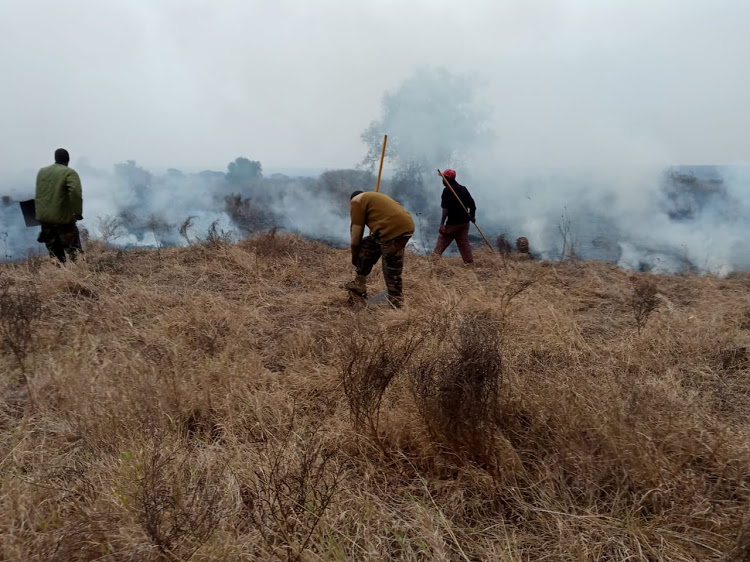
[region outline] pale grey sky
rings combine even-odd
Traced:
[[[350,167],[364,156],[359,133],[379,115],[382,92],[395,89],[420,65],[442,66],[454,73],[475,72],[488,81],[483,93],[494,109],[493,125],[498,133],[497,163],[511,166],[652,163],[733,163],[750,161],[750,1],[744,0],[403,0],[0,0],[0,51],[2,58],[0,89],[0,170],[45,165],[56,146],[68,147],[74,159],[85,155],[98,167],[133,158],[145,166],[222,168],[239,154],[259,160],[267,167]]]

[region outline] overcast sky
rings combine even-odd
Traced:
[[[737,163],[750,161],[750,0],[427,0],[0,0],[0,169],[44,166],[57,146],[68,147],[74,160],[85,155],[98,167],[129,159],[154,167],[223,167],[240,154],[261,161],[265,167],[348,168],[361,160],[365,150],[359,135],[379,113],[383,91],[396,89],[419,65],[442,66],[454,73],[473,72],[487,80],[483,93],[494,109],[493,125],[498,134],[497,163],[505,165],[584,165],[600,163]]]

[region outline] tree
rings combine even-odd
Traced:
[[[262,178],[262,167],[260,162],[256,161],[252,161],[243,157],[239,157],[232,162],[228,164],[228,170],[226,174],[226,179],[228,183],[234,186],[246,186]]]
[[[152,180],[152,174],[143,168],[138,166],[134,160],[129,160],[124,163],[114,164],[115,175],[126,183],[126,185],[137,192],[139,192],[151,186]]]
[[[494,134],[489,125],[490,110],[476,101],[476,92],[481,83],[469,76],[454,75],[443,68],[427,68],[418,69],[394,91],[384,93],[381,117],[371,123],[361,136],[368,149],[361,165],[371,170],[379,163],[384,133],[388,135],[387,160],[396,165],[391,187],[394,197],[414,210],[425,212],[435,197],[425,192],[425,182],[435,181],[438,190],[441,185],[435,169],[459,165],[475,149],[494,140]]]
[[[493,139],[494,135],[489,126],[490,109],[476,101],[476,90],[480,83],[468,76],[455,75],[442,68],[422,68],[413,73],[395,92],[386,92],[383,97],[381,118],[372,122],[360,137],[369,148],[362,164],[372,170],[379,161],[384,133],[389,135],[386,156],[400,167],[417,162],[425,168],[443,166],[463,157],[474,148]]]
[[[367,170],[345,169],[338,170],[329,170],[322,173],[313,185],[313,189],[317,196],[322,196],[330,198],[335,208],[343,214],[348,212],[349,206],[349,197],[352,192],[359,190],[363,191],[374,190],[376,185],[376,179],[373,173]]]
[[[125,194],[121,205],[119,214],[123,219],[125,225],[130,225],[131,219],[135,220],[142,215],[148,207],[148,202],[153,179],[152,174],[143,168],[138,166],[134,160],[129,160],[124,163],[114,165],[115,175],[124,185],[125,189],[120,190],[120,194]]]
[[[423,213],[435,211],[440,202],[439,196],[441,192],[440,188],[436,191],[437,197],[430,197],[425,188],[425,175],[431,179],[430,171],[419,161],[414,160],[404,162],[399,165],[390,184],[391,194],[394,198],[408,208]],[[438,182],[440,181],[435,170],[434,174]]]
[[[371,190],[375,188],[376,184],[376,180],[374,174],[366,170],[344,169],[338,170],[330,170],[323,172],[315,183],[315,188],[336,198],[345,196],[348,198],[352,191],[359,190]]]

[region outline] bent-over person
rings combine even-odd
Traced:
[[[405,248],[414,231],[414,222],[409,212],[397,202],[387,195],[377,192],[369,192],[355,191],[350,197],[351,231],[351,247],[352,263],[356,268],[356,279],[344,285],[346,288],[363,296],[367,296],[366,280],[374,265],[382,256],[382,267],[387,290],[388,301],[395,307],[399,307],[403,304],[402,273]],[[370,232],[369,236],[363,236],[365,227],[369,228]]]

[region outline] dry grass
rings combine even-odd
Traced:
[[[629,274],[602,263],[545,264],[477,251],[477,266],[465,269],[458,258],[434,261],[408,254],[405,269],[406,307],[351,309],[339,284],[351,276],[347,253],[287,235],[271,234],[234,244],[217,235],[186,248],[120,252],[91,243],[85,261],[62,268],[39,262],[0,265],[0,280],[8,293],[38,296],[42,314],[29,322],[30,335],[17,341],[4,334],[0,348],[0,559],[8,560],[658,560],[748,560],[750,499],[750,354],[750,278],[648,276],[634,283]],[[370,283],[383,285],[379,272]]]

